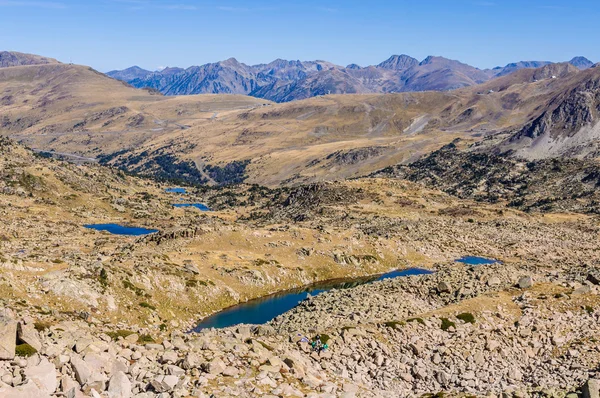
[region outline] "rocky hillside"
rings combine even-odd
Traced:
[[[537,68],[551,63],[534,61],[514,63],[489,70],[481,70],[463,63],[441,57],[429,56],[421,62],[407,55],[395,55],[378,65],[363,68],[355,64],[350,65],[346,68],[323,61],[304,62],[296,61],[276,60],[268,64],[250,66],[239,62],[233,58],[225,61],[198,66],[193,66],[187,69],[169,68],[162,71],[150,72],[134,67],[121,71],[108,72],[109,76],[125,81],[136,87],[148,87],[158,90],[167,95],[179,95],[213,93],[227,93],[246,94],[279,102],[285,102],[328,94],[379,93],[425,91],[432,90],[444,91],[476,85],[494,78],[504,76],[524,68]],[[580,69],[590,68],[592,62],[582,57],[576,57],[570,63]]]
[[[428,187],[442,190],[447,193],[461,198],[494,203],[500,203],[527,211],[562,212],[566,211],[596,214],[600,214],[600,193],[598,189],[600,185],[600,165],[597,161],[573,159],[547,159],[530,161],[473,150],[461,151],[453,143],[415,162],[404,166],[394,166],[373,174],[375,176],[395,177],[421,183]]]
[[[551,157],[585,157],[596,158],[600,153],[600,147],[597,142],[600,137],[600,70],[596,68],[591,68],[574,78],[568,79],[563,90],[556,95],[543,107],[543,111],[537,117],[520,129],[499,145],[497,151],[514,151],[515,155],[532,159]]]
[[[41,56],[10,51],[0,51],[0,68],[12,67],[17,66],[35,65],[48,64],[55,64],[59,62],[54,59]]]

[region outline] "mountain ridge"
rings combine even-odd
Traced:
[[[151,72],[138,67],[132,67],[124,70],[107,72],[107,75],[126,82],[138,88],[150,87],[168,95],[217,94],[244,94],[279,102],[287,102],[332,93],[336,94],[353,93],[382,93],[428,91],[446,91],[480,84],[522,69],[535,68],[556,64],[549,61],[522,61],[491,69],[480,69],[464,63],[439,56],[428,56],[422,62],[406,54],[392,56],[379,64],[362,67],[356,64],[351,64],[345,67],[321,60],[307,61],[277,59],[267,64],[247,65],[234,58],[184,69],[180,68],[170,68],[160,71]],[[586,58],[578,56],[567,62],[581,70],[587,69],[595,65]]]

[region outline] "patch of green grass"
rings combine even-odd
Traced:
[[[98,279],[101,285],[105,287],[108,286],[108,274],[107,272],[103,267],[100,271]]]
[[[114,332],[107,332],[107,335],[113,339],[113,340],[117,341],[119,337],[125,338],[126,337],[135,333],[133,331],[123,330],[118,330]]]
[[[50,328],[51,324],[52,323],[39,321],[34,323],[34,327],[38,332],[42,332]]]
[[[143,343],[155,343],[155,340],[148,334],[143,334],[139,336],[138,341],[138,342]]]
[[[206,281],[193,279],[189,279],[187,280],[186,281],[186,287],[190,288],[194,287],[203,286],[205,287],[209,285],[208,284]]]
[[[50,261],[55,264],[59,264],[64,263],[64,261],[60,259],[56,258],[58,259],[54,259]]]
[[[139,307],[146,308],[147,308],[154,311],[156,310],[156,307],[146,302],[142,302],[138,304],[141,306]]]
[[[444,398],[448,395],[444,392],[440,392],[433,394],[431,393],[427,393],[422,395],[421,398]]]
[[[165,323],[161,323],[163,324],[159,325],[159,330],[162,331],[166,331],[167,329],[167,325]]]
[[[320,339],[323,344],[328,344],[326,343],[330,340],[330,336],[326,334],[320,334]]]
[[[443,331],[447,331],[451,328],[449,327],[456,327],[456,324],[448,319],[449,318],[441,318],[442,324],[441,323],[441,328]]]
[[[146,296],[144,290],[136,286],[131,282],[128,280],[126,279],[122,281],[124,287],[130,290],[134,291],[134,293],[138,296]]]
[[[585,306],[585,310],[589,315],[593,314],[594,310],[594,308],[590,306]]]
[[[21,344],[16,346],[15,352],[16,356],[25,357],[29,357],[37,353],[37,350],[30,345],[28,344]]]
[[[390,328],[398,328],[399,326],[403,326],[407,323],[400,321],[388,321],[390,322],[385,322],[383,325]]]
[[[475,318],[473,314],[471,313],[461,313],[456,316],[456,318],[466,323],[469,323],[474,324],[475,322]]]
[[[406,323],[412,322],[416,322],[419,323],[423,325],[425,325],[425,323],[423,319],[418,317],[414,318],[410,318],[406,320]]]

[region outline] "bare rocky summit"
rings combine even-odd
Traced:
[[[50,64],[55,64],[59,62],[54,59],[41,56],[10,51],[0,51],[0,68],[12,67],[17,66],[35,65]]]

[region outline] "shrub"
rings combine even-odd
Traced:
[[[410,318],[406,320],[407,323],[411,322],[415,322],[419,323],[423,325],[425,325],[424,319],[416,317],[418,318]]]
[[[51,324],[49,322],[45,322],[39,321],[34,323],[34,327],[38,332],[42,332],[50,328]]]
[[[592,315],[594,311],[593,307],[589,306],[585,306],[585,309],[587,313],[591,315],[591,313]]]
[[[155,309],[156,311],[156,307],[146,302],[142,302],[138,305],[143,308],[147,308],[154,311]]]
[[[105,287],[108,286],[108,274],[107,272],[103,267],[100,271],[98,279],[101,285]]]
[[[144,296],[145,294],[144,290],[136,286],[131,282],[129,280],[125,279],[124,281],[123,279],[123,285],[124,287],[133,291],[134,291],[137,296]]]
[[[456,318],[466,323],[469,323],[474,324],[475,322],[475,318],[473,314],[471,313],[462,313],[458,315],[457,314]]]
[[[16,356],[25,357],[29,357],[37,353],[37,350],[30,345],[28,344],[19,344],[21,345],[17,345],[15,350]]]
[[[397,321],[390,321],[384,323],[384,326],[392,328],[397,328],[400,326],[404,326],[405,324],[405,322]]]
[[[148,334],[144,334],[139,336],[138,342],[145,343],[155,343],[155,340]]]
[[[330,340],[330,336],[326,334],[320,334],[320,339],[323,344],[325,344]]]
[[[126,330],[118,330],[114,332],[107,332],[107,335],[113,339],[113,340],[117,341],[119,337],[125,338],[126,337],[130,335],[134,334],[134,332]]]
[[[443,331],[447,331],[451,328],[449,327],[456,327],[456,324],[448,319],[449,318],[441,318],[442,324],[441,323],[441,328]]]

